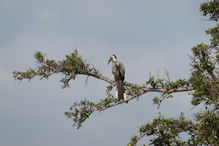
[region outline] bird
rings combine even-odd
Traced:
[[[116,99],[120,100],[118,101],[123,100],[127,100],[127,99],[123,83],[125,78],[125,70],[124,65],[120,62],[117,61],[117,59],[116,55],[112,54],[114,55],[110,56],[108,63],[108,65],[111,61],[112,63],[112,75],[116,83],[117,88],[116,93]]]

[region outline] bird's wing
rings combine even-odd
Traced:
[[[125,70],[124,65],[120,62],[119,61],[118,67],[119,71],[122,76],[122,77],[124,81],[125,75]]]

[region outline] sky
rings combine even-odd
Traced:
[[[180,93],[174,94],[174,98],[165,100],[159,109],[153,104],[152,98],[160,94],[148,93],[142,96],[137,100],[111,108],[106,111],[94,113],[83,125],[81,129],[77,130],[73,126],[73,121],[66,118],[64,114],[74,102],[86,99],[97,102],[105,96],[107,83],[90,77],[87,84],[85,76],[78,76],[75,80],[70,82],[70,88],[62,89],[61,75],[55,75],[46,80],[40,80],[36,78],[30,81],[15,81],[12,74],[14,70],[24,71],[29,68],[37,66],[33,56],[34,52],[41,51],[50,59],[63,60],[66,54],[71,54],[77,47],[79,53],[97,68],[104,75],[111,78],[111,66],[106,64],[110,56],[115,53],[119,61],[123,62],[126,69],[126,81],[138,84],[144,84],[150,73],[156,76],[165,77],[165,70],[169,71],[170,79],[189,78],[191,69],[189,55],[191,55],[190,49],[198,43],[207,42],[209,38],[204,31],[215,25],[200,14],[199,7],[202,1],[194,0],[139,0],[135,1],[129,0],[62,0],[0,0],[0,145],[5,146],[66,146],[70,145],[79,146],[85,146],[89,145],[96,146],[125,146],[138,131],[138,127],[151,121],[158,116],[159,112],[167,117],[178,117],[182,111],[188,119],[192,119],[194,113],[201,110],[201,107],[194,108],[190,103],[191,97],[186,93]],[[143,138],[138,144],[149,143],[149,138]]]

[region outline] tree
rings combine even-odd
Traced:
[[[57,73],[65,75],[64,76],[61,81],[63,84],[63,88],[69,87],[69,81],[76,78],[79,75],[85,75],[88,77],[92,77],[109,83],[107,90],[107,96],[97,103],[86,100],[81,101],[78,103],[74,103],[65,114],[69,118],[73,120],[74,124],[79,129],[94,111],[103,111],[120,104],[127,103],[131,100],[135,99],[149,92],[160,92],[162,96],[153,98],[154,103],[159,107],[163,100],[172,97],[172,93],[179,92],[189,92],[192,96],[191,103],[195,106],[199,106],[202,102],[206,108],[204,112],[199,112],[194,115],[195,121],[188,120],[181,114],[178,119],[168,118],[168,119],[161,115],[150,123],[143,125],[139,128],[139,134],[131,138],[131,140],[128,145],[133,146],[143,137],[152,135],[151,144],[156,145],[219,145],[219,73],[218,69],[219,59],[219,51],[218,47],[219,41],[219,24],[215,27],[207,30],[206,33],[211,36],[210,43],[209,45],[200,43],[191,49],[193,54],[191,57],[192,63],[191,62],[192,67],[191,76],[187,79],[179,79],[175,81],[170,81],[169,79],[157,78],[153,76],[147,81],[143,85],[139,85],[127,82],[124,82],[125,90],[128,96],[126,101],[123,100],[117,101],[111,93],[112,88],[115,86],[115,82],[101,74],[95,67],[80,56],[76,50],[71,54],[66,56],[65,60],[57,61],[45,58],[45,56],[40,52],[36,52],[34,56],[38,64],[37,69],[30,69],[24,72],[16,71],[13,72],[15,79],[19,80],[28,79],[30,80],[36,76],[40,76],[40,79],[48,78],[52,75]],[[204,16],[208,16],[210,20],[218,22],[219,16],[219,3],[216,1],[212,1],[201,4],[200,9]],[[188,139],[183,141],[179,135],[182,131],[188,134]]]

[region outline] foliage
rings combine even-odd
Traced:
[[[205,2],[207,3],[202,3],[200,9],[203,13],[204,16],[208,16],[210,17],[210,21],[211,20],[217,21],[219,18],[219,14],[218,16],[219,12],[219,7],[217,6],[219,6],[218,2],[215,2],[218,0],[213,0],[215,1]]]
[[[52,59],[45,59],[45,55],[44,55],[40,52],[36,52],[34,55],[35,59],[36,59],[39,66],[37,69],[30,69],[25,72],[14,71],[13,74],[14,74],[14,78],[18,80],[29,79],[29,80],[36,76],[42,77],[39,79],[47,78],[51,75],[57,73],[62,73],[66,77],[62,78],[61,82],[63,82],[63,88],[69,87],[69,86],[68,82],[72,79],[76,79],[76,75],[80,74],[93,73],[98,75],[99,74],[97,70],[90,64],[85,61],[87,60],[83,60],[81,56],[78,54],[77,49],[71,54],[70,55],[66,55],[66,57],[64,60],[60,61],[56,61]]]
[[[70,110],[69,112],[65,112],[65,115],[69,118],[70,118],[74,121],[74,125],[77,125],[77,129],[79,129],[82,125],[83,122],[95,111],[101,111],[109,107],[111,104],[116,102],[115,98],[111,95],[109,94],[107,98],[103,99],[98,103],[97,104],[89,101],[87,100],[81,101],[80,103],[76,103],[76,102],[68,109]]]
[[[181,116],[178,120],[172,119],[166,119],[160,116],[151,123],[142,126],[139,130],[139,136],[134,136],[131,140],[130,145],[135,145],[144,135],[151,136],[149,135],[157,136],[153,139],[151,139],[151,144],[156,145],[215,145],[219,144],[219,92],[219,78],[218,80],[219,73],[217,67],[219,63],[219,52],[218,48],[219,34],[219,23],[217,26],[213,28],[208,29],[206,33],[211,36],[210,42],[211,41],[210,45],[203,44],[199,44],[195,46],[191,49],[193,54],[191,57],[192,61],[192,71],[191,76],[186,83],[193,87],[192,95],[192,99],[191,103],[196,106],[203,102],[206,107],[206,111],[195,114],[195,123],[186,120]],[[219,2],[211,1],[201,4],[200,10],[202,11],[204,16],[209,16],[211,20],[217,21],[219,17]],[[180,132],[186,132],[190,137],[187,141],[183,142],[177,138]],[[159,103],[161,100],[158,98],[154,98],[154,103]],[[156,83],[152,77],[151,82],[156,88]],[[172,84],[172,88],[173,86],[176,84]]]
[[[185,120],[185,119],[182,113],[181,116],[180,115],[179,119],[174,119],[172,118],[166,119],[162,116],[160,115],[158,118],[154,119],[152,123],[150,123],[143,125],[139,128],[139,132],[141,136],[145,136],[143,135],[149,136],[153,135],[155,136],[151,141],[150,145],[177,145],[192,144],[190,143],[193,136],[192,134],[195,132],[198,132],[194,129],[196,128],[192,121]],[[187,142],[180,140],[180,138],[179,134],[183,132],[190,132],[188,133],[190,136],[190,140]],[[135,145],[137,142],[139,138],[138,136],[134,136],[131,140],[130,146],[131,145]]]
[[[60,73],[64,75],[61,81],[64,84],[62,88],[69,87],[69,81],[76,78],[79,75],[84,75],[93,77],[104,81],[110,84],[107,88],[107,97],[96,103],[90,101],[86,99],[78,103],[74,103],[65,114],[68,118],[72,119],[77,129],[81,127],[84,122],[96,111],[102,111],[118,105],[129,102],[130,100],[137,99],[142,95],[148,92],[157,92],[161,93],[161,96],[153,98],[153,102],[158,105],[158,109],[164,99],[173,97],[171,93],[180,92],[189,92],[192,96],[191,104],[198,107],[202,102],[206,108],[205,111],[199,112],[194,115],[194,121],[186,120],[182,113],[178,119],[169,118],[165,118],[161,115],[150,123],[142,125],[139,129],[139,135],[133,136],[128,146],[135,146],[140,139],[145,136],[152,136],[151,145],[219,145],[219,72],[218,68],[219,62],[219,51],[218,47],[219,37],[219,23],[214,28],[210,28],[205,32],[212,37],[210,39],[210,44],[198,44],[191,48],[192,54],[191,59],[192,60],[191,67],[191,76],[187,79],[179,79],[171,82],[167,73],[167,79],[156,78],[150,75],[150,79],[142,85],[133,84],[133,83],[124,82],[125,89],[128,99],[124,101],[115,99],[111,92],[116,83],[108,78],[100,74],[94,66],[88,63],[80,56],[76,50],[71,54],[66,56],[64,60],[58,61],[50,59],[45,59],[45,55],[40,52],[36,52],[34,56],[39,66],[35,69],[30,69],[25,72],[14,71],[14,78],[18,80],[29,79],[30,81],[33,77],[38,76],[42,79],[47,78],[53,74]],[[201,4],[200,9],[204,16],[208,16],[209,20],[218,21],[219,17],[219,3],[215,1],[211,1]],[[186,133],[189,138],[183,141],[180,136],[181,133]]]

